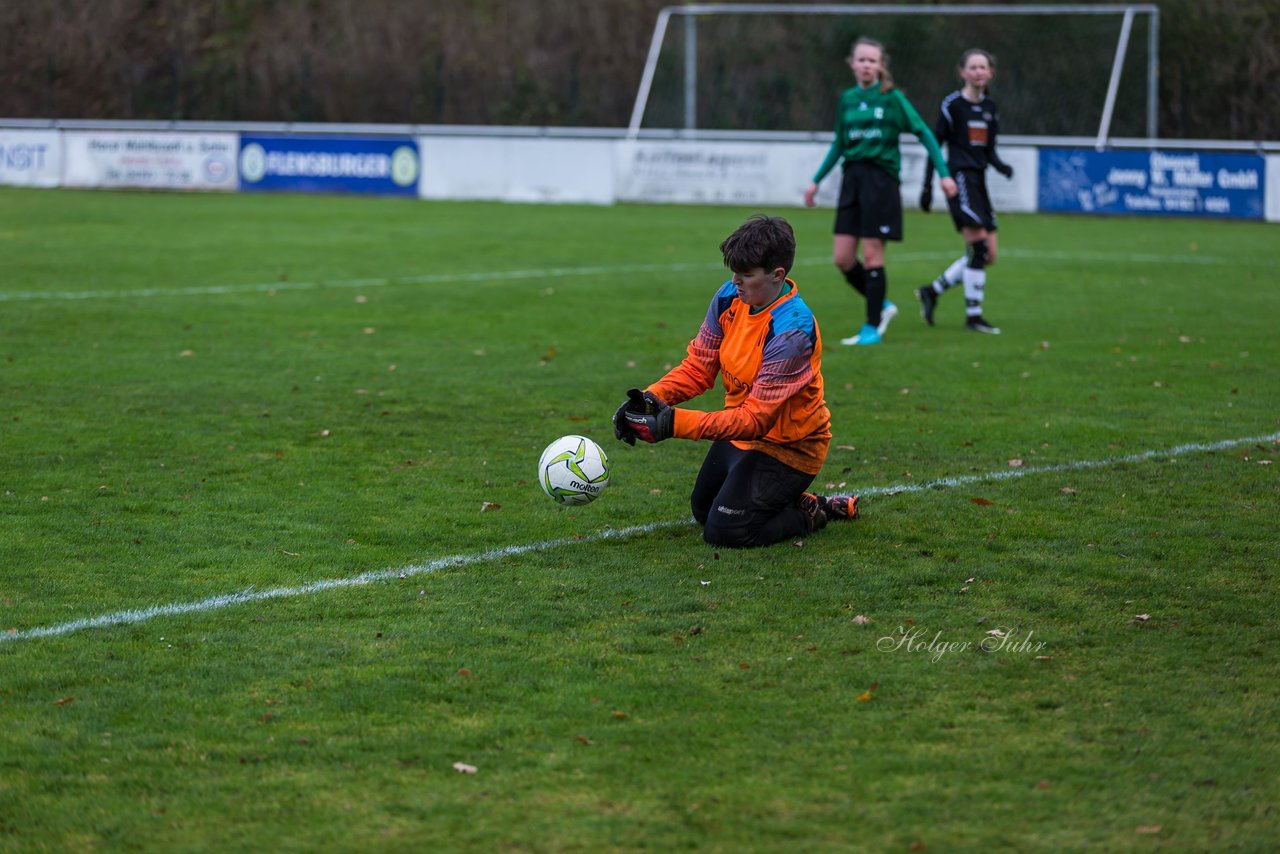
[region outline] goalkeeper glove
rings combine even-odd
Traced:
[[[1014,171],[1012,166],[1006,163],[993,164],[993,165],[997,172],[998,172],[1007,179],[1013,179]]]
[[[655,397],[658,408],[653,413],[628,410],[624,412],[625,422],[632,435],[632,444],[637,437],[648,443],[657,443],[673,436],[675,409],[667,405]]]
[[[634,446],[636,436],[628,427],[626,416],[627,412],[632,412],[651,415],[666,407],[664,402],[651,392],[642,392],[636,388],[632,388],[627,391],[628,398],[618,409],[613,417],[613,422],[615,438]]]
[[[920,195],[919,204],[922,211],[927,213],[930,212],[932,204],[932,187],[926,184],[923,188]]]

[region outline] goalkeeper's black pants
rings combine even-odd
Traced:
[[[780,541],[808,536],[810,529],[810,516],[796,504],[816,476],[795,469],[762,452],[740,450],[727,440],[713,442],[698,475],[691,497],[691,506],[695,520],[704,527],[704,539],[709,545],[733,548],[769,545]]]

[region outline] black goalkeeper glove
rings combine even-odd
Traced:
[[[919,204],[922,211],[927,213],[930,212],[932,204],[932,189],[931,185],[926,184],[923,188],[920,195]]]
[[[626,425],[631,435],[631,444],[638,438],[648,443],[656,443],[673,437],[675,409],[667,405],[655,396],[649,396],[657,404],[656,411],[646,412],[627,410],[623,413]]]
[[[999,164],[993,164],[993,166],[996,170],[998,172],[1007,179],[1013,179],[1014,171],[1012,166],[1006,163],[1001,163]]]
[[[666,404],[652,392],[642,392],[636,388],[632,388],[627,391],[628,399],[616,410],[613,420],[615,438],[634,446],[636,439],[636,434],[629,428],[626,416],[628,412],[646,415],[654,415],[662,408],[666,408]]]

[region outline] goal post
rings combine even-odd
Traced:
[[[651,99],[663,52],[669,41],[683,41],[681,69],[671,73],[682,79],[674,97],[682,99],[682,128],[670,127],[692,135],[699,130],[700,20],[770,16],[776,24],[769,32],[776,36],[784,26],[778,22],[801,17],[830,16],[900,16],[917,18],[907,32],[919,34],[947,19],[1031,16],[1042,22],[1035,32],[1049,46],[1058,32],[1045,30],[1052,16],[1119,18],[1119,26],[1109,58],[1102,30],[1081,38],[1095,45],[1097,64],[1108,57],[1110,70],[1095,132],[1087,129],[1101,149],[1111,137],[1123,72],[1131,57],[1130,44],[1135,21],[1140,16],[1146,19],[1145,136],[1151,140],[1158,137],[1159,9],[1153,4],[1085,4],[971,5],[949,4],[859,5],[837,4],[728,3],[669,6],[659,11],[627,130],[627,139],[638,139]],[[1000,45],[999,30],[985,27],[981,44],[951,44],[956,57],[963,47],[981,46],[999,55],[1007,48],[1011,51],[1025,45]],[[927,118],[933,110],[917,101],[917,106]],[[774,81],[773,91],[787,91],[787,84]],[[756,53],[764,52],[764,39],[752,46]],[[1077,128],[1074,132],[1052,135],[1087,135]],[[682,19],[683,27],[671,27],[675,19]],[[998,72],[996,83],[998,89],[1003,79]],[[679,32],[675,39],[669,38],[673,29]],[[947,57],[948,68],[954,64],[952,57]],[[1071,84],[1071,80],[1062,80],[1063,88]],[[740,130],[759,130],[743,125]]]

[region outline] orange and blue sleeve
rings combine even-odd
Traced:
[[[813,338],[802,330],[793,329],[771,337],[765,346],[761,365],[749,394],[738,406],[714,412],[677,409],[674,423],[674,435],[679,438],[716,440],[723,439],[742,440],[761,439],[780,425],[782,435],[791,435],[790,425],[778,422],[786,417],[788,403],[807,388],[814,378],[813,357],[814,347]]]

